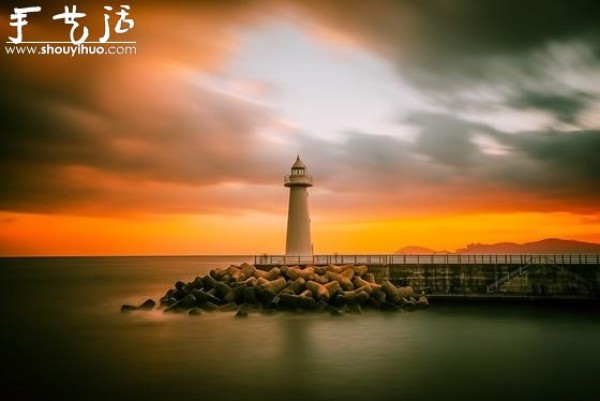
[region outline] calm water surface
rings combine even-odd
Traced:
[[[148,297],[157,300],[177,279],[190,280],[214,267],[252,260],[244,257],[137,257],[133,258],[34,258],[0,259],[2,346],[1,350],[2,392],[26,398],[57,396],[65,400],[437,400],[598,400],[600,364],[600,319],[597,311],[559,308],[433,305],[429,310],[410,313],[388,314],[372,311],[359,316],[332,317],[328,315],[300,314],[252,315],[247,319],[234,319],[233,313],[167,316],[160,312],[121,314],[119,308],[122,303],[140,303]]]

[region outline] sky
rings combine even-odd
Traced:
[[[136,55],[22,55],[0,52],[0,136],[0,255],[272,254],[284,253],[288,189],[282,183],[298,153],[315,179],[309,199],[315,253],[389,253],[408,244],[453,251],[470,243],[523,242],[552,237],[600,242],[600,4],[595,0],[542,0],[238,1],[129,1],[130,15],[136,25],[126,33],[112,33],[111,40],[136,41]],[[70,26],[51,18],[64,10],[64,1],[9,0],[0,6],[0,33],[7,40],[17,32],[9,23],[14,7],[42,5],[42,12],[30,15],[22,36],[29,41],[68,41]],[[88,15],[80,22],[88,27],[91,41],[103,35],[103,6],[124,3],[108,1],[71,2]]]

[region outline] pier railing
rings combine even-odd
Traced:
[[[600,254],[506,254],[502,255],[498,254],[489,255],[469,254],[425,255],[319,255],[300,256],[270,255],[264,254],[254,256],[255,265],[302,265],[349,264],[368,264],[391,265],[414,264],[424,265],[431,264],[454,264],[458,265],[469,264],[486,264],[493,265],[497,264],[510,265],[535,264],[576,265],[600,265]]]

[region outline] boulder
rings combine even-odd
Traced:
[[[400,294],[400,292],[397,287],[394,286],[391,282],[386,280],[382,285],[382,290],[385,292],[387,301],[398,305],[401,304],[403,298]]]
[[[204,282],[202,277],[198,276],[192,281],[191,285],[193,289],[202,289],[204,286]]]
[[[281,274],[281,269],[277,267],[273,267],[267,274],[265,277],[267,280],[272,281],[273,281],[279,278]]]
[[[241,273],[242,275],[241,269],[233,265],[227,268],[227,274],[230,276],[230,280],[228,281],[241,281]]]
[[[200,305],[200,308],[205,311],[214,311],[219,309],[219,306],[213,302],[207,301]]]
[[[331,281],[328,283],[323,285],[323,287],[325,287],[329,293],[330,297],[332,297],[336,294],[340,292],[342,292],[342,288],[341,284],[337,281]]]
[[[363,278],[367,281],[374,284],[376,283],[376,281],[373,273],[368,272],[366,273],[365,273]]]
[[[240,310],[237,311],[235,315],[236,318],[247,318],[248,316],[248,312],[245,310],[240,309]]]
[[[259,269],[255,269],[253,276],[258,279],[266,279],[266,277],[268,274],[268,272]]]
[[[423,296],[421,296],[417,302],[417,307],[422,308],[428,308],[429,306],[429,302],[427,297]]]
[[[256,269],[253,265],[250,265],[246,263],[244,263],[240,268],[240,273],[241,271],[240,277],[240,281],[244,281],[254,276]]]
[[[353,269],[356,275],[357,276],[361,277],[367,273],[368,271],[368,267],[365,265],[360,265],[356,266],[353,266]]]
[[[238,309],[237,303],[231,302],[218,307],[218,310],[221,311],[237,311]]]
[[[211,275],[207,275],[202,278],[203,283],[203,287],[205,290],[209,290],[215,288],[218,281]]]
[[[354,289],[354,286],[350,280],[344,276],[338,273],[332,271],[328,271],[327,273],[326,271],[326,276],[332,281],[337,281],[341,286],[344,290],[350,290]]]
[[[168,299],[161,300],[161,306],[165,307],[169,307],[178,302],[178,300],[172,297],[170,298],[166,298]]]
[[[218,282],[216,286],[215,287],[216,292],[216,296],[222,299],[231,291],[231,287],[228,285],[222,282]]]
[[[329,290],[325,286],[314,281],[310,281],[306,282],[306,288],[312,292],[314,298],[318,300],[321,300],[325,302],[328,302],[330,298],[330,294]]]
[[[231,288],[229,292],[222,298],[224,303],[236,302],[234,303],[240,302],[242,301],[244,292],[247,287],[243,286],[237,286],[239,287],[235,287]]]
[[[331,272],[338,273],[338,274],[342,272],[342,271],[341,267],[333,264],[328,264],[326,268],[326,271]]]
[[[138,308],[141,310],[152,310],[155,306],[156,305],[155,301],[151,299],[148,299],[141,304],[140,304]]]
[[[362,288],[370,294],[371,293],[375,290],[381,289],[381,285],[375,284],[361,278],[362,277],[355,276],[353,280],[352,281],[355,287],[358,288]],[[365,288],[365,287],[369,287],[370,288]]]
[[[296,295],[280,294],[279,297],[280,298],[279,303],[281,306],[286,307],[292,309],[314,309],[316,302],[312,297],[304,297]]]
[[[285,288],[287,284],[286,280],[283,278],[278,278],[278,279],[259,285],[262,289],[270,291],[276,294]]]
[[[175,304],[173,306],[178,308],[181,309],[189,309],[195,306],[196,304],[196,299],[194,295],[193,294],[189,294],[185,296],[185,297]]]
[[[244,303],[252,304],[256,304],[258,302],[256,290],[256,287],[252,286],[250,286],[244,288],[244,292],[242,298]]]
[[[325,284],[329,282],[330,281],[328,277],[324,274],[323,275],[315,274],[314,277],[313,281],[314,281],[320,284]]]
[[[312,266],[315,274],[321,275],[325,275],[325,274],[327,270],[326,266]]]
[[[129,312],[136,311],[140,308],[137,306],[127,304],[123,304],[125,305],[122,305],[120,311],[123,312]]]

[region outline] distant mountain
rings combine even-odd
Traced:
[[[600,244],[573,240],[566,240],[554,238],[549,238],[538,241],[521,244],[510,242],[504,242],[492,244],[470,244],[465,248],[459,249],[453,254],[600,254]],[[436,251],[428,248],[417,246],[407,246],[394,252],[395,255],[421,255],[444,254],[452,254],[452,252],[442,251]]]
[[[552,238],[542,240],[520,244],[509,242],[505,242],[493,244],[469,244],[466,248],[457,250],[459,254],[600,254],[600,244],[571,240],[567,240]]]
[[[394,252],[395,255],[421,255],[444,254],[450,254],[446,251],[435,251],[428,248],[416,246],[406,246]]]

